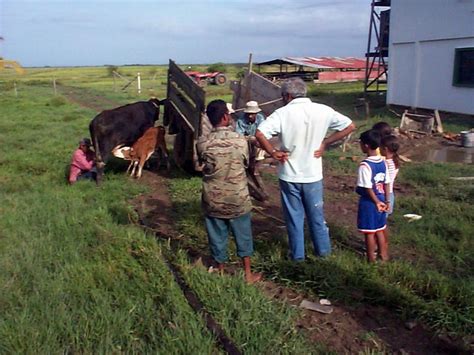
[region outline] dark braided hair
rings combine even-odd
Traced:
[[[387,123],[382,121],[383,122],[379,122],[373,125],[372,129],[373,129],[379,132],[379,133],[382,138],[384,137],[392,134],[392,130],[391,126]]]
[[[393,160],[396,168],[398,169],[400,165],[400,158],[398,154],[398,151],[400,147],[400,144],[398,138],[394,135],[387,135],[389,136],[382,137],[381,144],[381,146],[386,148],[388,150],[393,153]]]

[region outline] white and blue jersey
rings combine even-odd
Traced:
[[[385,161],[381,156],[370,156],[361,162],[359,166],[357,186],[356,191],[360,196],[358,211],[358,230],[364,233],[372,233],[386,229],[386,213],[378,211],[376,206],[368,194],[367,189],[372,189],[378,200],[385,203],[385,184],[391,183],[390,179]]]

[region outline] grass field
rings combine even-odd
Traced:
[[[165,97],[166,67],[119,67],[121,74],[130,78],[138,72],[142,75],[143,92],[139,95],[133,85],[122,91],[117,80],[116,87],[106,68],[34,68],[22,77],[6,74],[0,75],[0,269],[0,351],[6,353],[113,352],[218,353],[222,351],[199,315],[190,308],[163,260],[163,254],[178,264],[186,280],[230,338],[246,353],[316,353],[329,351],[324,344],[310,344],[295,327],[298,310],[267,298],[258,288],[245,285],[239,277],[217,277],[191,265],[183,250],[172,256],[169,248],[135,225],[136,215],[129,201],[146,190],[142,185],[131,182],[120,172],[108,174],[106,183],[99,189],[87,182],[81,182],[72,187],[66,185],[65,176],[71,154],[80,138],[88,135],[88,123],[96,113],[93,105],[87,106],[66,99],[66,91],[76,89],[78,101],[96,96],[101,99],[94,105],[108,108],[154,96]],[[408,190],[398,198],[396,212],[392,221],[391,247],[396,258],[386,265],[369,265],[348,244],[354,236],[345,221],[329,225],[336,250],[328,259],[309,258],[306,263],[295,265],[285,259],[286,233],[278,229],[270,246],[257,234],[255,264],[270,279],[308,294],[327,297],[343,306],[382,305],[396,312],[403,319],[417,319],[438,332],[466,340],[474,331],[474,187],[472,183],[459,184],[448,177],[474,175],[473,165],[416,163],[403,165],[399,180]],[[187,238],[182,242],[207,253],[207,242],[200,209],[200,179],[174,170],[170,188],[176,227]],[[353,105],[360,93],[361,84],[310,85],[310,95],[320,101],[333,105],[343,113],[354,116]],[[326,157],[326,169],[333,177],[354,175],[356,164],[349,160],[339,160],[340,152],[331,150]],[[382,105],[374,108],[370,120],[359,118],[356,123],[363,129],[380,119],[396,124],[397,118]],[[209,86],[207,98],[231,99],[229,88]],[[342,198],[356,204],[355,194],[327,193],[328,204]],[[402,215],[407,212],[423,214],[423,219],[414,224],[405,224]],[[463,120],[444,123],[452,131],[469,128]],[[229,67],[229,78],[235,78],[240,68]],[[52,78],[57,80],[58,93],[54,96]]]
[[[71,154],[80,138],[88,135],[88,123],[96,112],[65,100],[61,95],[54,96],[50,79],[52,71],[62,85],[84,86],[87,91],[107,98],[116,105],[140,98],[133,92],[114,92],[109,79],[100,77],[98,82],[89,83],[90,78],[97,79],[105,68],[69,69],[35,69],[17,81],[18,97],[14,95],[9,77],[0,81],[0,191],[2,203],[0,217],[0,313],[0,351],[6,353],[56,353],[69,352],[92,353],[119,352],[148,353],[221,353],[216,340],[207,330],[200,316],[191,309],[163,261],[161,244],[130,222],[137,218],[128,201],[145,189],[131,182],[121,173],[108,173],[107,182],[99,189],[87,182],[80,182],[71,187],[66,184],[66,174]],[[192,270],[184,273],[189,282],[207,302],[205,306],[224,307],[237,318],[234,323],[219,311],[224,328],[240,349],[256,352],[277,348],[284,352],[314,352],[319,346],[309,346],[295,331],[291,321],[296,313],[284,305],[270,303],[257,289],[245,285],[240,279],[226,278],[218,281],[221,291],[210,298],[208,285],[216,281],[203,272]],[[179,262],[186,264],[185,257],[180,257]],[[254,336],[256,329],[260,335]]]

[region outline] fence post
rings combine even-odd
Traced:
[[[138,94],[141,94],[141,82],[140,73],[137,73],[137,82]]]
[[[249,74],[252,70],[253,63],[252,60],[252,53],[249,53],[248,68],[247,74],[248,72]]]
[[[56,79],[57,78],[53,77],[53,86],[54,94],[56,97],[57,93],[56,80]]]

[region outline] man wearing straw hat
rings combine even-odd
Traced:
[[[269,199],[265,191],[263,182],[259,172],[260,168],[259,165],[265,158],[265,151],[260,146],[255,137],[258,126],[266,119],[256,101],[248,101],[242,113],[236,118],[235,127],[236,132],[246,137],[249,143],[249,150],[250,158],[249,167],[251,179],[249,180],[250,188],[258,193],[260,197],[256,199],[263,200]]]
[[[265,151],[259,148],[259,145],[255,138],[255,134],[258,126],[265,120],[265,116],[263,114],[261,109],[256,101],[247,102],[242,114],[237,117],[236,122],[235,131],[240,134],[247,137],[253,145],[257,147],[256,152],[256,161],[262,161],[265,157],[264,155]]]
[[[236,132],[242,135],[247,136],[255,136],[256,131],[259,124],[265,120],[264,115],[260,112],[262,111],[255,100],[247,102],[242,114],[237,117],[236,122]]]

